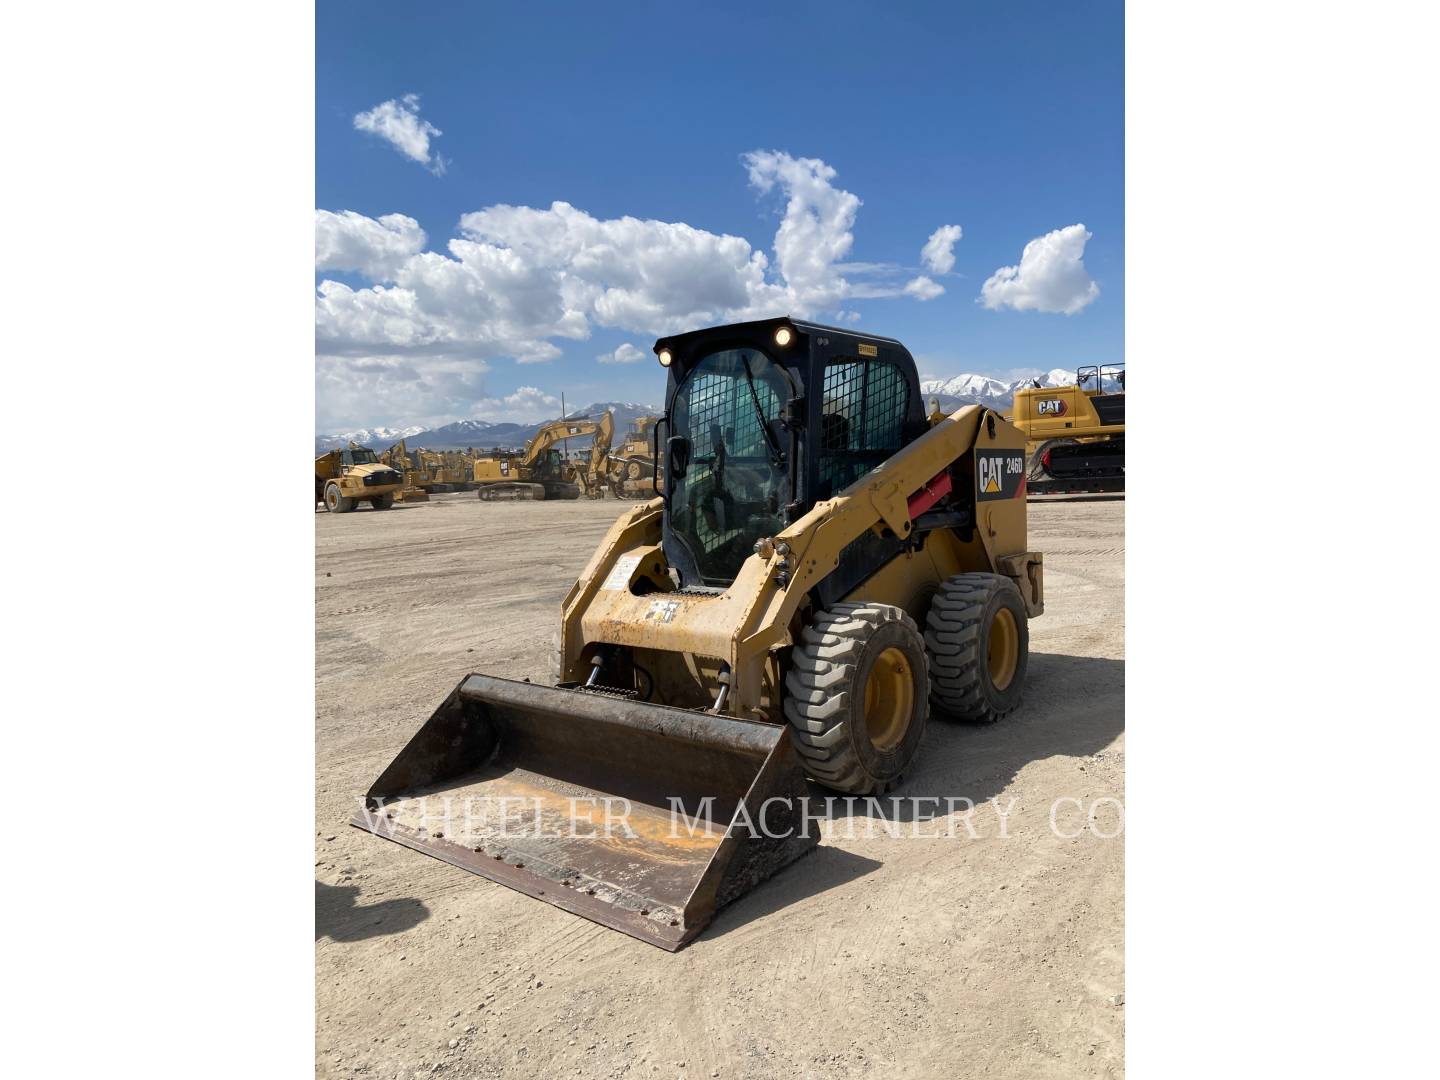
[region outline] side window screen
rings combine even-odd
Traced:
[[[902,432],[909,405],[909,387],[899,367],[882,361],[839,360],[826,365],[823,385],[819,472],[817,499],[833,497],[901,448]]]

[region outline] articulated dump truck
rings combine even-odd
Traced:
[[[334,513],[349,513],[362,501],[368,501],[375,510],[389,510],[402,486],[402,475],[393,468],[383,463],[373,450],[352,443],[347,448],[333,450],[316,458],[315,500],[325,505],[327,511]]]
[[[783,317],[661,338],[653,348],[668,377],[661,457],[664,495],[622,513],[565,598],[560,615],[555,686],[466,675],[370,788],[352,824],[671,951],[693,939],[722,907],[811,850],[819,840],[809,795],[877,795],[892,788],[916,759],[928,717],[992,723],[1018,708],[1028,665],[1028,620],[1043,612],[1043,557],[1027,548],[1024,435],[982,405],[927,419],[912,356],[898,341]]]

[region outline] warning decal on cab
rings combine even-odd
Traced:
[[[976,479],[977,501],[1014,498],[1023,491],[1024,469],[1024,452],[1020,450],[994,450],[976,449]]]

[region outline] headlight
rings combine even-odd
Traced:
[[[669,349],[661,349],[658,354],[658,360],[662,367],[670,367],[673,358]]]
[[[775,343],[782,348],[788,347],[793,339],[793,330],[787,326],[782,326],[776,329],[774,336]]]

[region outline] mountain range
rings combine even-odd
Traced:
[[[436,450],[497,447],[523,448],[547,420],[525,423],[464,420],[434,428],[415,427],[380,427],[316,436],[316,453],[354,443],[382,451],[403,437],[409,446]],[[1073,369],[1053,369],[1036,379],[1026,378],[1007,382],[976,374],[962,374],[946,379],[926,379],[920,383],[928,412],[930,398],[937,398],[941,409],[947,412],[966,404],[983,404],[1004,412],[1011,406],[1016,391],[1037,381],[1042,388],[1074,385],[1076,376]],[[596,402],[568,413],[568,418],[597,417],[608,409],[615,411],[615,443],[638,417],[660,414],[660,407],[638,402]],[[569,440],[569,449],[581,449],[590,445],[588,436]]]
[[[404,437],[408,447],[435,450],[453,449],[523,448],[549,419],[530,423],[496,422],[481,420],[463,420],[433,428],[415,426],[394,428],[380,427],[316,436],[316,454],[338,447],[348,446],[351,441],[380,452]],[[660,414],[659,407],[639,403],[610,401],[594,403],[567,413],[566,419],[597,418],[608,409],[614,412],[615,433],[614,442],[618,444],[635,420],[642,416]],[[568,440],[569,449],[581,449],[590,445],[589,436]]]
[[[1053,369],[1035,379],[1027,378],[1006,382],[980,375],[964,374],[948,379],[921,380],[921,391],[925,395],[927,411],[930,397],[938,398],[941,409],[947,412],[966,404],[982,404],[1000,411],[1007,410],[1012,404],[1016,391],[1038,382],[1041,387],[1056,387],[1074,385],[1076,378],[1075,370]]]

